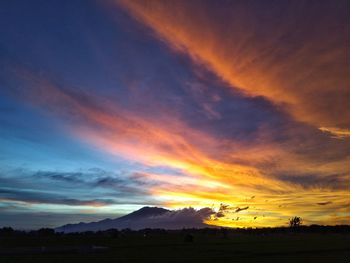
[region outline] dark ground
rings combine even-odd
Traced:
[[[306,232],[302,231],[232,231],[207,229],[209,230],[191,230],[169,231],[159,230],[137,231],[108,231],[95,234],[91,233],[62,235],[52,233],[48,231],[20,234],[0,234],[0,263],[15,262],[38,263],[95,262],[194,262],[287,262],[350,262],[350,233],[346,231],[321,231],[317,232],[311,231]]]

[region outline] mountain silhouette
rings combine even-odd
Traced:
[[[147,206],[140,209],[122,217],[118,218],[120,220],[131,220],[140,219],[145,217],[149,217],[161,215],[167,212],[169,212],[171,211],[163,208],[155,207],[147,207]]]
[[[203,220],[209,217],[214,212],[209,208],[205,208],[198,210],[191,208],[186,208],[178,210],[169,210],[164,208],[154,207],[144,207],[140,209],[124,216],[114,219],[105,219],[97,222],[72,224],[63,225],[55,229],[56,232],[63,232],[68,233],[73,232],[96,231],[101,231],[111,229],[124,229],[128,228],[136,230],[147,228],[181,229],[182,228],[198,228],[207,227],[207,225],[203,223]]]

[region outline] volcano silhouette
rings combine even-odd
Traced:
[[[105,219],[97,222],[72,224],[64,225],[55,229],[58,232],[63,232],[67,233],[71,232],[100,231],[111,229],[124,229],[129,228],[135,230],[150,228],[179,229],[184,228],[198,228],[209,227],[202,221],[214,212],[209,208],[205,208],[198,210],[191,208],[186,208],[172,211],[164,208],[154,207],[143,207],[143,208],[121,217],[114,219]]]

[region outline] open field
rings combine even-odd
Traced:
[[[60,262],[191,262],[333,262],[350,262],[350,233],[272,233],[268,234],[231,232],[223,234],[220,230],[207,232],[192,232],[193,242],[184,241],[189,232],[180,231],[143,233],[139,231],[125,234],[109,235],[77,235],[45,236],[1,237],[0,262],[19,262],[51,263]]]

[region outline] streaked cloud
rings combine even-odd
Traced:
[[[263,96],[289,113],[299,121],[306,122],[316,127],[336,127],[332,130],[348,129],[350,116],[348,104],[350,96],[347,86],[349,81],[349,50],[347,46],[350,36],[346,29],[348,23],[347,12],[350,4],[346,1],[324,1],[320,3],[305,1],[292,2],[288,1],[268,2],[253,1],[247,2],[236,1],[221,3],[197,1],[116,1],[120,6],[124,7],[139,21],[152,28],[159,38],[176,50],[186,53],[197,63],[204,64],[235,89],[239,90],[248,96]]]
[[[278,143],[264,134],[271,131],[260,131],[255,134],[259,138],[265,138],[260,143],[257,138],[254,144],[229,138],[221,139],[216,138],[214,133],[199,130],[190,126],[183,120],[176,116],[166,115],[159,118],[151,118],[143,112],[127,111],[116,104],[95,95],[93,97],[82,91],[72,90],[67,87],[61,87],[48,79],[39,78],[31,73],[20,71],[22,79],[32,88],[21,94],[32,104],[48,110],[54,116],[66,119],[67,131],[77,138],[87,142],[112,155],[119,156],[153,168],[164,167],[177,172],[176,174],[141,172],[136,171],[129,176],[130,183],[138,183],[161,204],[170,207],[180,208],[184,206],[192,206],[196,208],[218,206],[223,202],[235,207],[235,212],[246,213],[234,224],[230,214],[206,220],[208,224],[243,226],[251,225],[258,226],[280,224],[293,214],[308,215],[296,200],[303,196],[303,204],[310,208],[310,218],[319,217],[318,222],[330,222],[326,216],[327,212],[320,206],[314,206],[318,201],[334,197],[334,205],[342,203],[343,198],[348,194],[346,184],[349,180],[347,157],[334,161],[325,155],[316,156],[306,151],[300,152],[300,146],[295,147],[293,140],[285,139],[283,143]],[[99,178],[92,183],[96,186],[123,188],[125,193],[135,192],[130,184],[125,188],[119,179],[99,172]],[[48,173],[47,176],[53,180],[69,181],[80,180],[79,174],[62,174]],[[341,154],[342,146],[333,148],[336,153]],[[306,127],[300,134],[309,138]],[[332,206],[326,206],[328,211],[334,212]],[[334,175],[334,168],[341,174]],[[95,206],[103,205],[96,200]],[[328,143],[329,138],[325,138],[323,143]],[[257,196],[253,200],[246,197]],[[283,132],[288,136],[289,130]],[[262,198],[270,202],[261,201]],[[281,202],[281,206],[275,205]]]
[[[346,129],[334,128],[326,127],[322,127],[318,129],[321,130],[323,132],[331,134],[334,138],[340,139],[344,139],[345,138],[350,137],[350,130]]]
[[[216,213],[200,218],[209,224],[241,227],[284,225],[291,216],[301,216],[306,223],[337,224],[347,222],[349,215],[350,143],[348,139],[349,121],[349,95],[347,87],[349,72],[348,34],[344,26],[347,22],[347,3],[326,1],[316,6],[309,2],[287,2],[233,1],[217,3],[212,1],[112,1],[112,5],[86,4],[94,16],[88,16],[78,7],[68,14],[64,9],[37,15],[40,22],[48,16],[63,14],[71,19],[69,30],[62,30],[61,24],[49,23],[62,34],[57,34],[31,19],[25,26],[37,33],[29,36],[22,24],[12,20],[18,8],[27,14],[23,7],[8,8],[8,19],[16,30],[4,29],[0,78],[2,107],[0,113],[0,161],[5,165],[0,175],[2,206],[6,211],[33,212],[45,211],[74,214],[128,212],[143,205],[155,205],[181,209],[190,206],[197,209],[209,207]],[[30,13],[38,12],[34,5]],[[67,39],[61,48],[61,39]],[[45,158],[51,154],[49,163]]]

